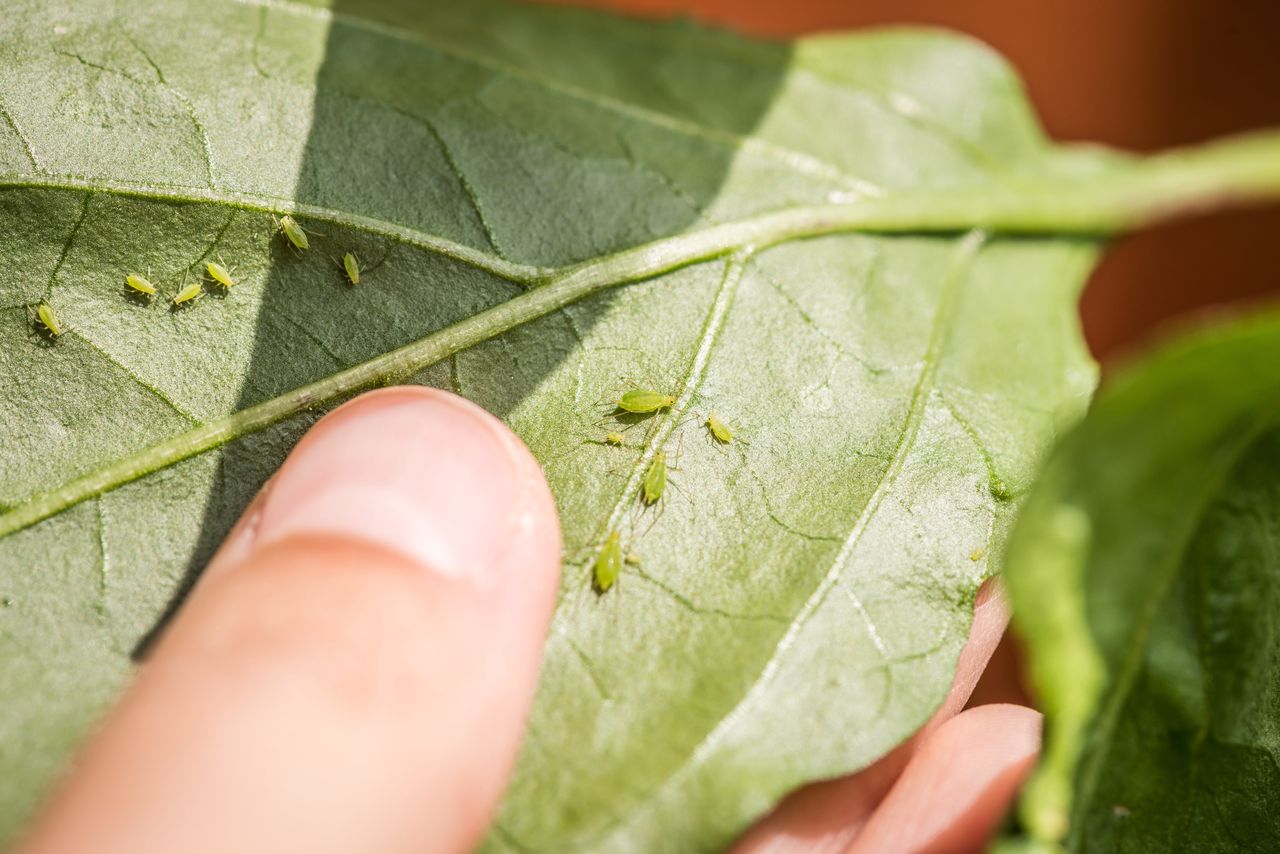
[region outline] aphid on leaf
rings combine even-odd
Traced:
[[[611,431],[605,435],[605,443],[616,446],[621,446],[624,444],[625,438],[621,432]]]
[[[641,561],[639,556],[633,552],[626,553],[624,560],[625,564],[631,566],[640,566]]]
[[[277,220],[277,226],[279,231],[284,234],[289,243],[299,252],[309,249],[309,241],[306,232],[291,215],[285,214]]]
[[[342,266],[351,285],[358,285],[360,281],[361,273],[358,260],[353,253],[349,252],[344,255],[342,262]]]
[[[206,270],[211,280],[215,283],[227,289],[234,287],[237,283],[224,265],[217,262],[210,261],[206,263]]]
[[[733,434],[729,426],[722,421],[713,411],[706,418],[705,423],[710,433],[714,439],[723,444],[729,444],[733,439]]]
[[[986,547],[981,545],[974,548],[969,557],[972,562],[977,562],[986,554]]]
[[[666,454],[665,450],[659,450],[656,454],[645,475],[642,482],[641,499],[646,506],[650,506],[660,500],[664,493],[667,485],[667,469]]]
[[[147,279],[140,275],[132,273],[127,275],[125,280],[126,286],[132,293],[145,297],[149,297],[154,296],[157,292],[156,286]]]
[[[38,323],[40,324],[50,337],[55,338],[59,337],[66,331],[65,328],[52,307],[46,302],[42,302],[37,307],[36,311]]]
[[[192,302],[200,298],[204,293],[202,284],[197,281],[182,288],[173,298],[172,302],[174,306],[181,306]]]
[[[653,413],[665,408],[669,408],[675,404],[676,396],[651,390],[639,389],[631,389],[624,392],[615,402],[618,409],[630,413],[642,414]]]
[[[594,564],[594,580],[596,588],[602,593],[607,592],[617,580],[623,564],[623,555],[620,543],[620,533],[615,530],[610,533],[608,539],[598,554]]]

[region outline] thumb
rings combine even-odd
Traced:
[[[482,836],[505,784],[532,694],[560,561],[560,536],[552,498],[535,460],[513,434],[481,408],[442,392],[404,386],[366,394],[328,415],[307,434],[238,526],[32,835],[24,850],[120,852],[315,852],[467,850]]]

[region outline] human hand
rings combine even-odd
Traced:
[[[535,459],[504,425],[477,407],[448,393],[406,386],[369,393],[333,412],[311,430],[242,517],[118,705],[80,756],[75,768],[20,849],[27,854],[70,852],[377,852],[467,851],[482,838],[510,773],[532,695],[560,568],[560,532],[552,497]],[[1005,625],[1004,605],[996,597],[981,605],[949,703],[917,738],[859,775],[809,787],[788,800],[741,841],[743,851],[837,850],[940,851],[984,837],[999,818],[1038,747],[1038,716],[1016,707],[982,707],[951,718],[966,698]]]

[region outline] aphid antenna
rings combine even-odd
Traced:
[[[665,511],[666,503],[665,495],[653,505],[647,506],[642,503],[637,504],[639,515],[642,517],[652,511],[642,531],[636,535],[637,539],[647,537],[662,516]],[[634,521],[632,527],[638,527],[638,521]]]
[[[583,445],[592,445],[613,448],[619,448],[635,450],[644,446],[628,445],[625,441],[617,443],[611,441],[606,437],[599,437],[597,438],[591,438],[580,440],[579,447]]]
[[[676,436],[674,450],[668,452],[666,457],[667,463],[666,467],[668,472],[673,471],[681,471],[678,464],[683,452],[683,444],[684,434],[681,433]],[[665,448],[660,450],[666,450]]]
[[[658,412],[637,413],[628,411],[617,405],[616,400],[601,404],[607,407],[607,412],[594,422],[593,426],[599,427],[611,424],[619,425],[620,429],[624,432],[639,426],[652,419]]]
[[[384,248],[382,255],[375,261],[360,269],[363,276],[378,269],[386,263],[391,254],[391,249]]]
[[[681,497],[691,504],[693,503],[689,495],[680,484],[677,479],[672,479],[668,475],[667,486],[674,488]],[[681,471],[677,468],[672,468],[673,471]]]
[[[680,429],[692,422],[701,422],[706,420],[701,413],[691,409],[685,409],[681,414],[681,416],[672,429]]]

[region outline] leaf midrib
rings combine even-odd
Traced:
[[[984,232],[974,231],[959,242],[947,271],[940,302],[934,316],[919,375],[913,388],[909,407],[892,454],[872,493],[856,514],[850,529],[827,570],[796,613],[771,654],[734,707],[722,716],[686,759],[635,804],[626,815],[598,830],[592,839],[597,841],[608,834],[623,830],[641,814],[639,806],[657,799],[662,793],[705,760],[723,736],[767,687],[780,667],[780,661],[794,645],[796,637],[842,577],[845,568],[867,527],[877,514],[885,496],[894,484],[914,444],[933,385],[940,354],[951,328],[959,287],[988,237]]]
[[[450,240],[374,218],[252,194],[112,182],[97,183],[83,176],[0,177],[0,187],[28,187],[110,193],[168,200],[215,203],[271,214],[292,213],[390,237],[475,267],[529,288],[525,293],[407,345],[262,403],[216,420],[75,479],[53,491],[33,496],[0,517],[0,538],[149,473],[264,428],[305,409],[370,386],[408,376],[448,356],[605,288],[654,277],[684,266],[724,256],[749,246],[761,249],[794,240],[847,232],[896,233],[951,233],[980,228],[999,233],[1097,236],[1167,218],[1205,204],[1265,199],[1280,195],[1280,132],[1270,132],[1151,158],[1118,175],[1110,173],[1074,180],[1047,178],[1017,187],[991,186],[946,192],[921,190],[858,199],[847,203],[794,207],[679,234],[558,269],[512,263]]]
[[[703,381],[712,351],[723,327],[745,269],[751,258],[751,249],[743,249],[732,256],[725,265],[720,284],[708,310],[695,350],[676,400],[646,441],[642,452],[631,465],[629,475],[600,528],[595,533],[594,542],[603,542],[608,532],[620,528],[627,510],[636,499],[641,487],[641,482],[658,452],[687,411]],[[586,560],[578,574],[579,582],[566,599],[566,606],[559,608],[553,618],[552,630],[554,637],[572,610],[570,606],[591,589],[590,565],[594,560],[593,553]]]
[[[283,197],[222,189],[212,189],[173,184],[115,181],[84,176],[44,174],[32,176],[0,174],[0,189],[44,189],[89,192],[171,202],[212,204],[272,215],[291,214],[389,238],[463,263],[520,285],[536,285],[548,279],[555,269],[517,263],[446,238],[379,218],[319,205],[302,203]]]

